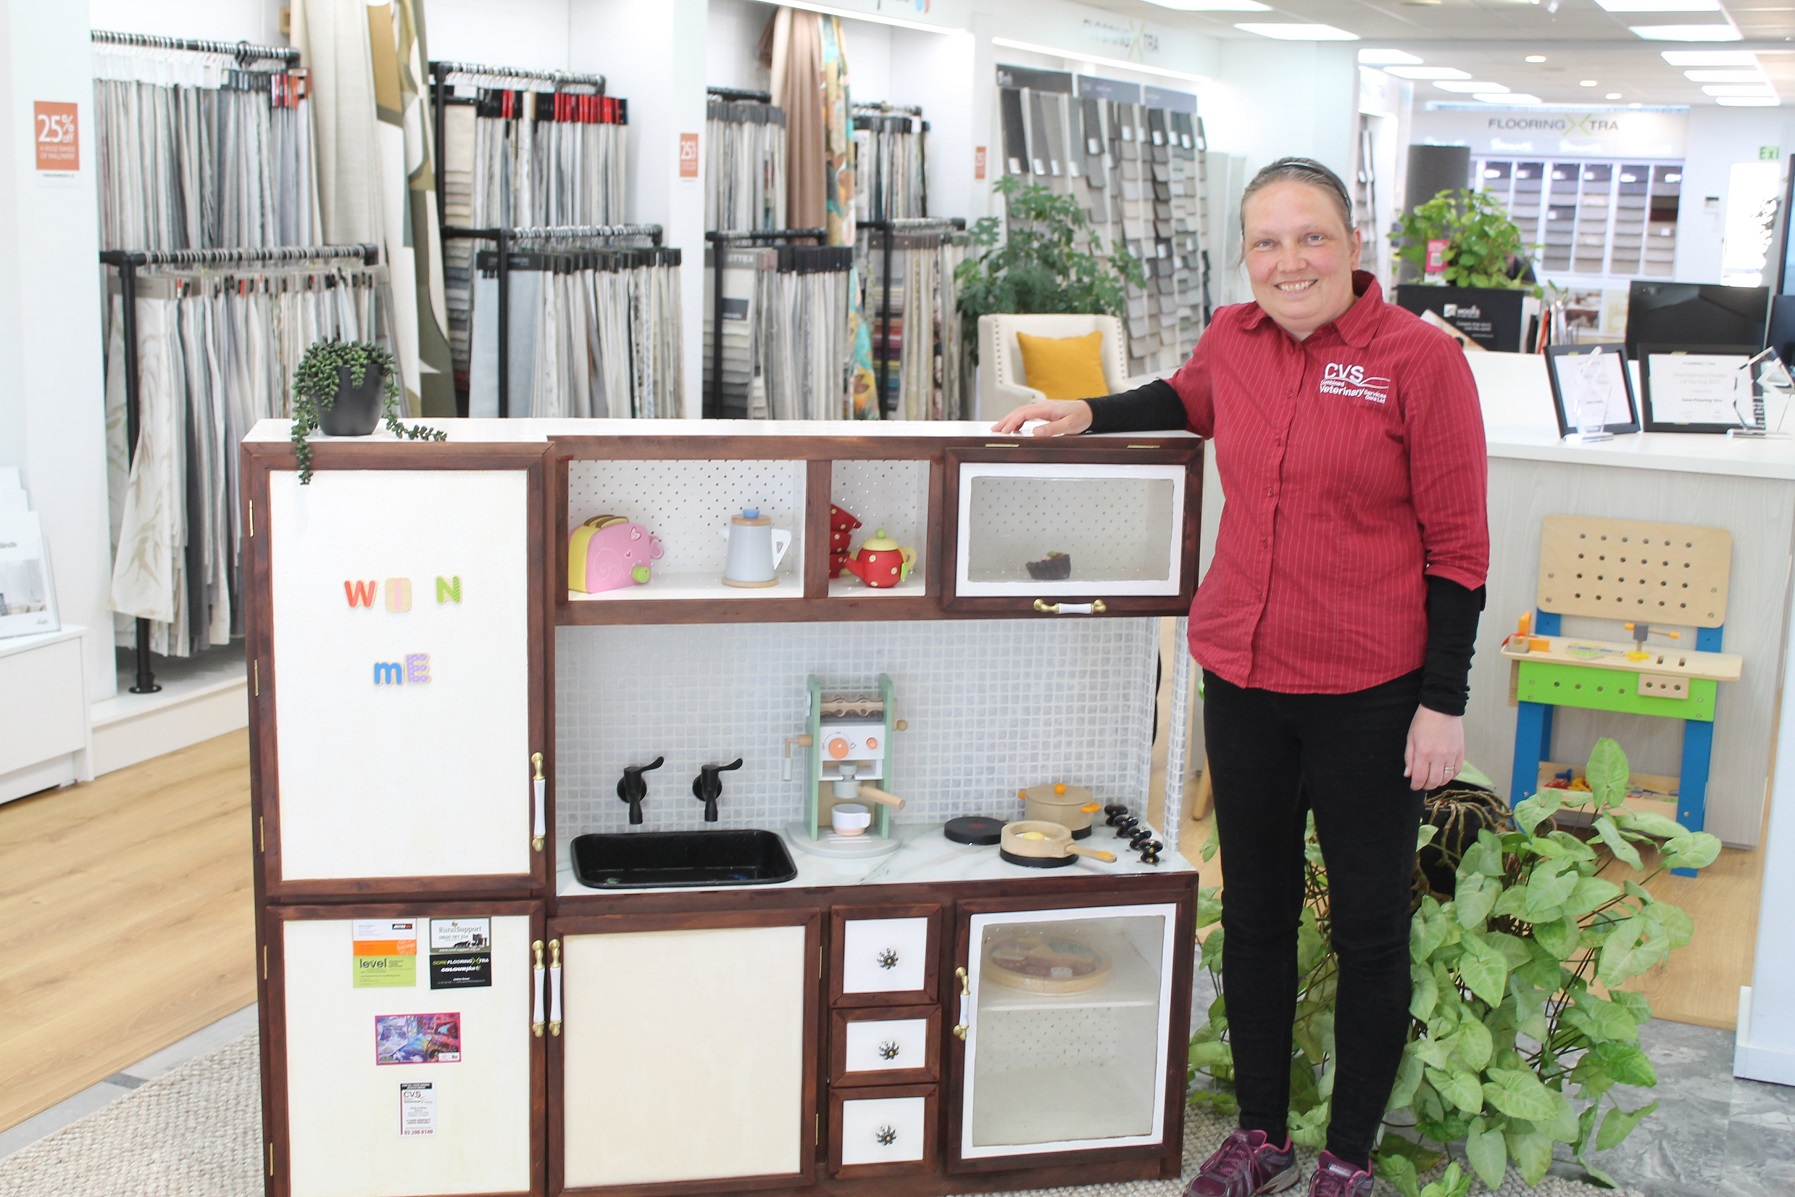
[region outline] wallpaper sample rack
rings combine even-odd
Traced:
[[[822,249],[828,233],[822,228],[716,231],[707,232],[706,374],[704,378],[702,416],[708,419],[750,417],[756,405],[754,392],[760,364],[754,356],[761,337],[754,317],[761,304],[757,275],[778,268],[778,255],[750,254],[745,250],[798,246],[807,242]],[[845,336],[846,310],[840,319]]]
[[[770,92],[711,86],[708,93],[705,151],[706,202],[705,223],[706,230],[769,230],[781,227],[786,217],[786,168],[787,154],[786,113],[772,104]]]
[[[888,419],[959,419],[965,417],[964,355],[954,273],[970,245],[964,218],[921,218],[859,221],[863,276],[869,300],[875,288],[879,296],[873,333],[875,374],[881,414]]]
[[[920,218],[929,215],[926,162],[926,136],[929,129],[919,105],[896,105],[880,102],[853,104],[852,109],[859,186],[855,198],[858,221]]]

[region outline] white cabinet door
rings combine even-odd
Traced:
[[[498,877],[528,875],[533,868],[531,737],[530,473],[523,469],[492,470],[321,471],[303,488],[292,471],[271,471],[264,532],[270,556],[272,678],[276,728],[278,827],[270,828],[274,884],[367,878]]]
[[[969,975],[955,1015],[965,1032],[959,1160],[1149,1145],[1164,1141],[1176,906],[1167,904],[971,914],[965,936]]]
[[[269,940],[277,971],[271,992],[276,1003],[270,1091],[283,1100],[287,1132],[272,1161],[287,1176],[289,1197],[410,1197],[415,1195],[533,1193],[534,974],[529,913],[494,914],[494,908],[384,907],[377,918],[270,918]],[[430,960],[431,918],[454,916],[461,927],[490,925],[488,963],[484,970],[463,950],[455,966],[434,971]],[[416,951],[408,964],[374,970],[357,962],[404,962],[407,935]],[[516,902],[495,909],[528,911]]]
[[[751,1178],[772,1186],[810,1177],[816,1138],[814,1088],[806,1083],[816,1069],[815,1033],[820,916],[800,912],[776,917],[801,920],[774,925],[559,934],[563,967],[560,1155],[561,1189]]]

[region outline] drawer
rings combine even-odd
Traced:
[[[831,1092],[829,1170],[832,1177],[934,1172],[938,1131],[936,1086],[896,1086],[863,1090],[835,1090]]]
[[[935,905],[836,909],[832,913],[831,958],[832,1002],[838,1005],[863,1006],[932,1004],[936,999],[940,934],[940,909]]]
[[[941,1014],[939,1006],[879,1008],[868,1010],[837,1010],[832,1013],[829,1076],[831,1085],[884,1085],[938,1081]]]

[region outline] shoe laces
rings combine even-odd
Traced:
[[[1206,1173],[1212,1172],[1227,1176],[1239,1175],[1250,1169],[1257,1149],[1252,1140],[1252,1133],[1243,1128],[1231,1133],[1220,1146],[1202,1165],[1201,1172]]]
[[[1328,1153],[1319,1163],[1309,1197],[1353,1197],[1359,1190],[1358,1180],[1361,1176],[1370,1181],[1371,1175],[1367,1170],[1358,1168]],[[1371,1191],[1367,1185],[1365,1192]]]

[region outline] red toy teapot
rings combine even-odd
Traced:
[[[884,529],[879,529],[874,537],[867,539],[856,554],[845,561],[845,568],[871,587],[892,587],[907,579],[915,563],[916,555],[914,548],[905,547],[886,537]]]

